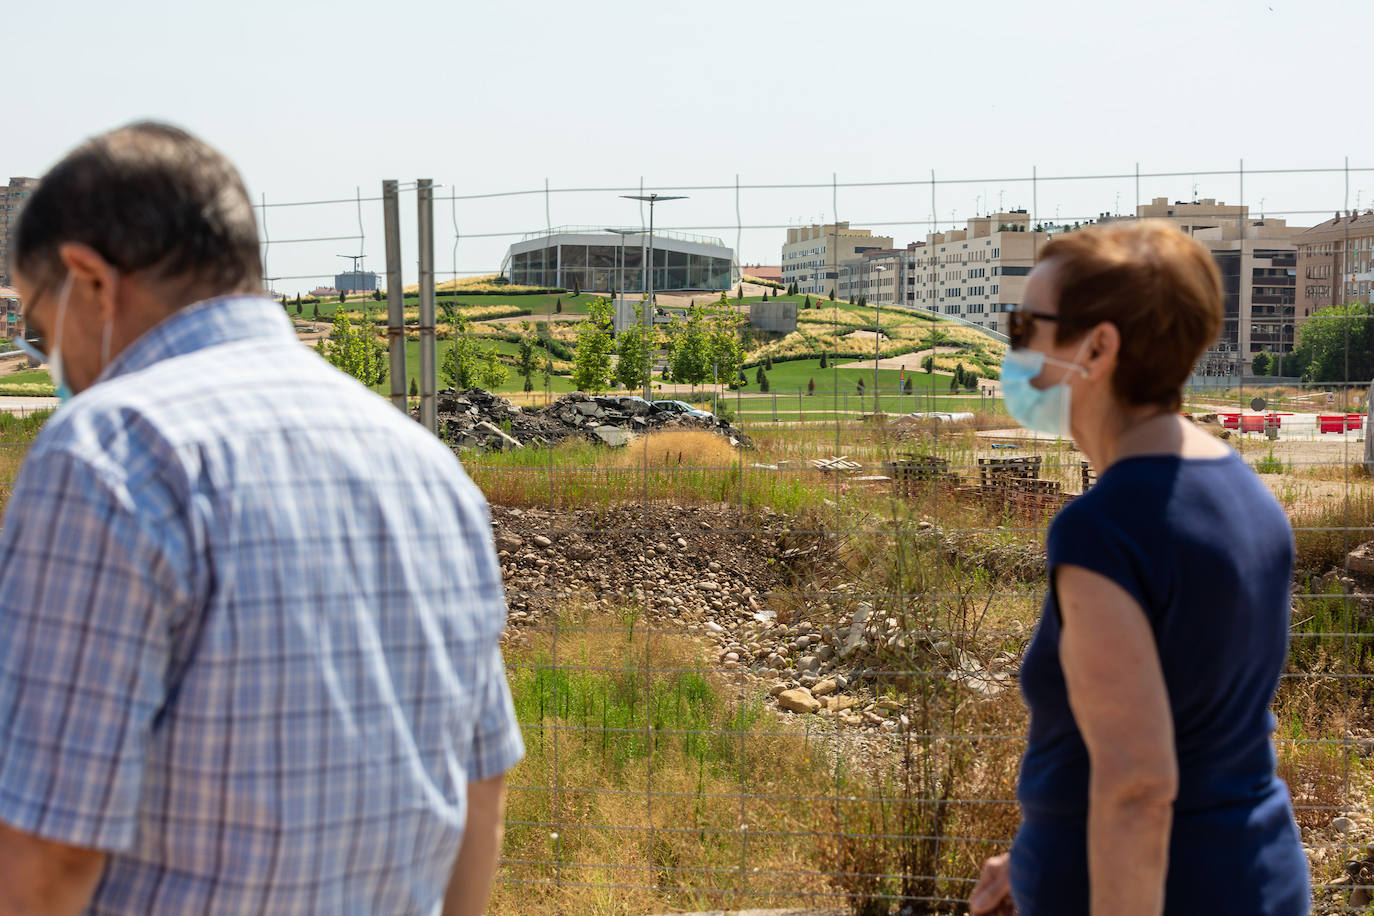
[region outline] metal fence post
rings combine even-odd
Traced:
[[[404,297],[399,218],[399,193],[397,180],[383,180],[382,185],[387,286],[390,399],[393,405],[404,413],[408,413],[406,357],[404,319]]]
[[[419,341],[421,411],[421,424],[437,435],[437,359],[435,334],[436,314],[434,266],[433,203],[433,179],[417,179],[418,242],[419,250]]]

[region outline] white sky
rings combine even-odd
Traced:
[[[83,137],[137,118],[170,119],[224,149],[268,203],[379,195],[381,179],[430,177],[443,186],[438,195],[575,187],[671,189],[711,185],[850,182],[986,178],[937,188],[936,217],[942,225],[996,205],[1033,207],[1028,175],[1063,176],[1181,171],[1189,176],[1142,181],[1141,197],[1214,197],[1234,203],[1241,196],[1237,174],[1191,177],[1197,172],[1312,168],[1352,167],[1348,203],[1344,175],[1247,175],[1244,198],[1256,211],[1313,210],[1289,222],[1308,225],[1345,206],[1374,206],[1374,131],[1367,63],[1374,5],[1363,0],[1162,0],[1158,2],[946,3],[585,2],[319,3],[13,2],[3,13],[9,83],[0,103],[0,173],[37,176]],[[452,208],[463,235],[531,231],[546,225],[543,193],[505,199],[436,203],[437,268],[454,269]],[[1035,194],[1039,218],[1083,218],[1134,204],[1134,180],[1040,181]],[[839,190],[838,215],[857,224],[929,220],[930,188],[921,186]],[[738,219],[745,225],[785,225],[835,216],[830,188],[741,192]],[[660,227],[694,227],[736,245],[734,189],[696,192],[658,210]],[[553,224],[639,225],[638,206],[606,192],[552,194],[547,215]],[[351,205],[269,209],[271,238],[358,235],[357,210]],[[360,248],[350,241],[271,246],[268,274],[330,274],[349,265],[335,254]],[[509,238],[466,238],[457,245],[458,271],[495,270]],[[744,230],[739,260],[777,264],[784,231]],[[383,271],[380,202],[367,202],[363,222],[368,268]],[[407,282],[415,278],[414,194],[401,204]],[[884,229],[902,244],[924,237],[925,224]],[[316,285],[303,279],[277,284],[288,292]]]

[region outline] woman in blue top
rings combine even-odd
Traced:
[[[970,901],[972,914],[1135,916],[1139,914],[1306,914],[1309,910],[1308,870],[1285,785],[1276,777],[1270,705],[1286,656],[1294,546],[1288,520],[1269,491],[1234,452],[1178,415],[1183,385],[1198,357],[1217,336],[1223,319],[1220,277],[1207,250],[1165,222],[1118,223],[1064,235],[1047,246],[1027,285],[1024,305],[1010,316],[1012,346],[1002,367],[1006,408],[1024,427],[1072,439],[1100,472],[1098,484],[1060,511],[1048,533],[1049,594],[1021,670],[1021,685],[1032,718],[1018,789],[1023,821],[1009,853],[988,860]]]

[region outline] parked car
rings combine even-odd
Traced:
[[[672,413],[700,418],[710,418],[714,416],[711,412],[703,410],[683,401],[677,400],[654,400],[653,405],[658,409]]]

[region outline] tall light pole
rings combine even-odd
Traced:
[[[874,374],[874,414],[878,413],[879,371],[879,353],[881,334],[880,312],[881,306],[881,292],[875,298],[875,351]],[[888,270],[886,266],[876,265],[874,271],[883,272]]]
[[[649,241],[647,258],[648,284],[648,306],[643,317],[646,336],[651,329],[650,320],[654,306],[653,257],[653,232],[654,206],[655,202],[682,199],[686,196],[659,195],[654,193],[647,195],[621,195],[622,198],[648,202],[650,206],[648,237]],[[646,373],[643,396],[645,400],[651,400],[650,379]]]

